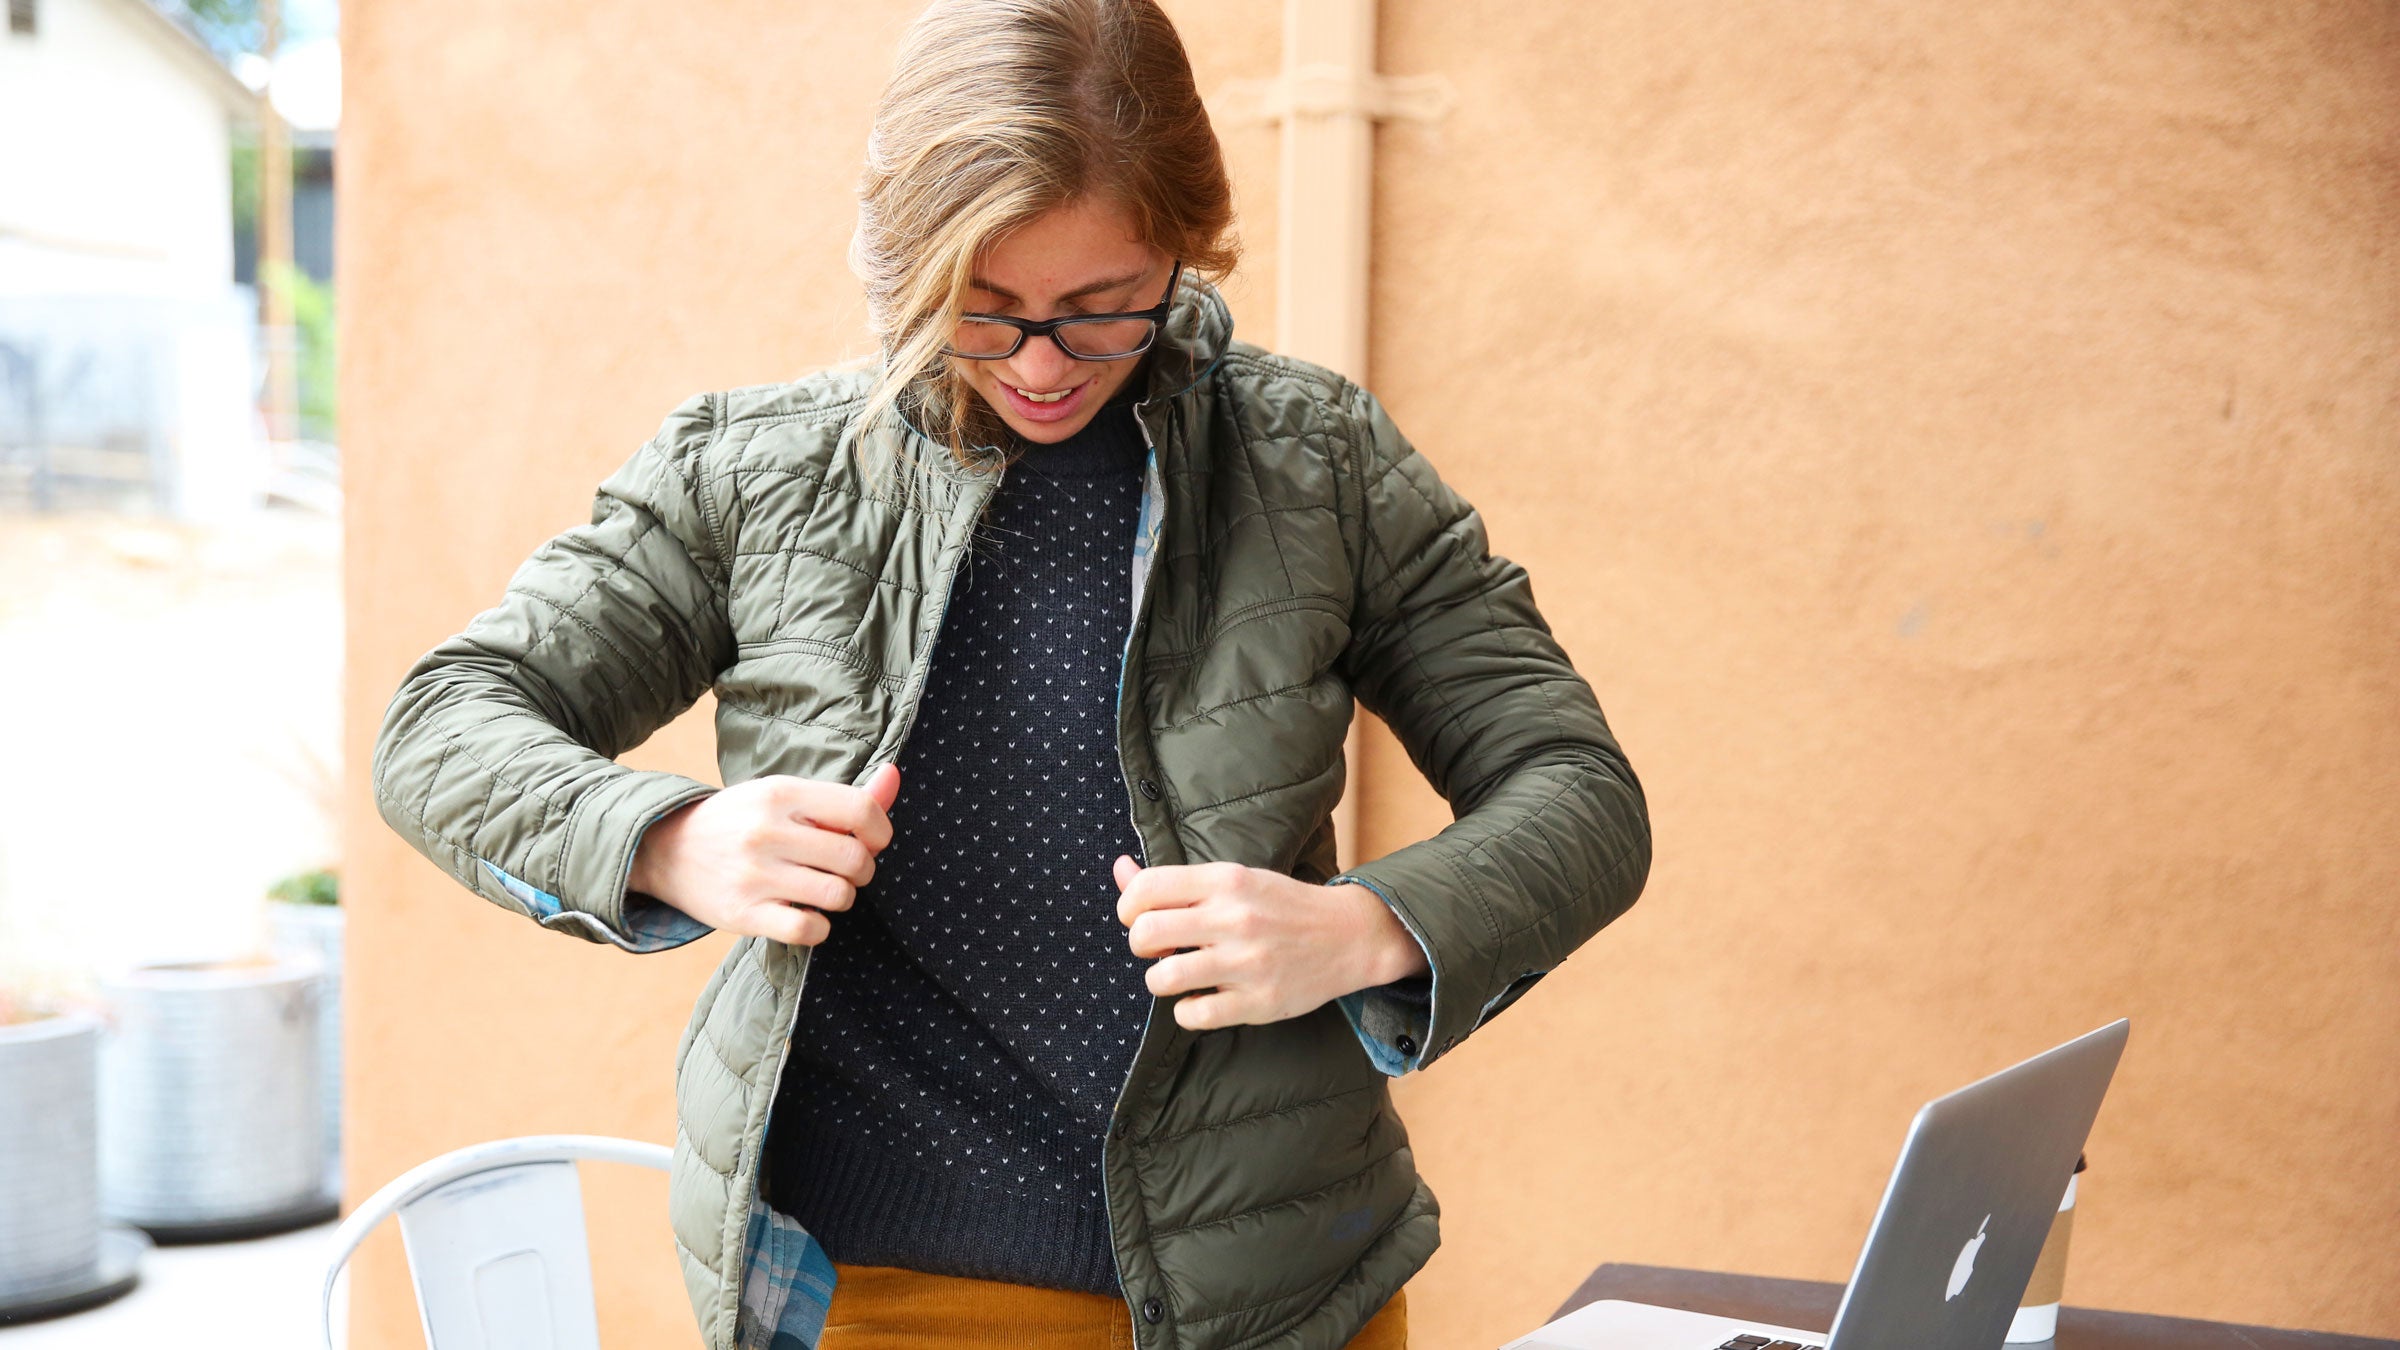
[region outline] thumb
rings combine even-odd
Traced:
[[[899,785],[900,773],[896,763],[887,762],[879,767],[864,786],[871,797],[880,808],[888,812],[896,800]]]
[[[1131,880],[1144,869],[1131,855],[1119,854],[1112,865],[1112,875],[1121,892],[1130,884]]]

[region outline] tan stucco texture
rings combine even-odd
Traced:
[[[1651,795],[1658,861],[1644,901],[1454,1056],[1398,1088],[1423,1165],[1443,1201],[1446,1245],[1410,1289],[1417,1345],[1490,1346],[1533,1325],[1602,1260],[1843,1279],[1912,1110],[1924,1099],[2122,1014],[2132,1043],[2092,1141],[2067,1292],[2070,1303],[2400,1336],[2400,16],[2388,3],[1980,5],[1388,0],[1381,65],[1448,81],[1450,114],[1378,134],[1372,386],[1533,579],[1546,615],[1610,712]],[[346,8],[341,250],[348,508],[351,1193],[454,1145],[533,1130],[671,1138],[672,1048],[722,939],[644,960],[547,934],[460,891],[382,828],[363,787],[370,736],[403,669],[489,602],[536,542],[587,515],[590,490],[689,392],[789,376],[865,350],[862,302],[841,262],[867,120],[910,3],[358,0]],[[695,1345],[663,1222],[664,1180],[589,1170],[604,1333],[614,1346]],[[1281,7],[1263,0],[1174,4],[1206,90],[1276,73]],[[1232,293],[1243,333],[1272,340],[1276,132],[1227,128],[1252,264]],[[1361,770],[1367,857],[1439,830],[1449,815],[1378,727]],[[363,1253],[352,1343],[368,1350],[419,1343],[396,1235]],[[706,773],[706,722],[688,717],[636,759]]]

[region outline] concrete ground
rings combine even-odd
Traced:
[[[299,1350],[323,1345],[319,1320],[322,1280],[336,1225],[330,1223],[277,1236],[243,1242],[177,1247],[155,1247],[144,1259],[140,1283],[130,1293],[106,1305],[53,1320],[0,1328],[0,1350]],[[346,1325],[343,1306],[336,1304],[337,1347]]]
[[[207,527],[138,517],[0,515],[0,990],[69,997],[90,992],[95,972],[119,962],[237,956],[264,939],[264,889],[286,873],[335,861],[342,623],[339,524],[325,515],[289,508],[265,508]]]

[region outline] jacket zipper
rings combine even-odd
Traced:
[[[1140,598],[1120,660],[1118,713],[1120,778],[1126,778],[1122,743],[1123,705],[1129,682],[1131,658],[1143,634],[1155,587],[1151,584],[1161,555],[1166,529],[1165,474],[1158,470],[1158,449],[1136,405],[1135,422],[1147,449],[1144,489],[1147,493],[1149,473],[1158,471],[1161,490],[1157,537],[1144,564]],[[1132,1064],[1128,1067],[1109,1121],[1110,1138],[1117,1138],[1118,1123],[1126,1109],[1126,1095],[1151,1038],[1159,1005],[1154,997]],[[1145,1345],[1140,1314],[1125,1287],[1122,1260],[1112,1233],[1111,1254],[1127,1309],[1135,1350]],[[1150,865],[1132,785],[1126,783],[1128,812],[1143,867]],[[1109,1168],[1103,1166],[1103,1210],[1113,1218]],[[1103,1139],[1104,1156],[1110,1140]]]
[[[917,692],[902,708],[900,731],[895,740],[890,760],[895,762],[913,725],[924,690],[925,680],[918,678],[919,672],[929,672],[932,650],[938,642],[958,571],[973,548],[972,527],[959,548],[959,558],[944,575],[934,621],[924,651],[918,655],[910,678]],[[813,949],[802,963],[799,985],[794,991],[789,1015],[782,1022],[773,1074],[767,1082],[768,1106],[762,1122],[770,1127],[774,1106],[788,1058],[809,965],[813,963]],[[758,1184],[768,1130],[762,1129],[753,1161],[751,1185],[752,1205],[763,1201]],[[973,499],[973,511],[979,511],[983,501],[997,488],[1006,468],[1005,464],[991,472],[983,491]],[[738,1325],[738,1302],[748,1265],[747,1249],[734,1278]],[[857,781],[871,775],[886,760],[871,759]],[[774,1329],[768,1327],[765,1333],[771,1337]]]

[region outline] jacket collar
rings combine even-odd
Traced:
[[[1142,403],[1177,397],[1201,381],[1223,357],[1231,341],[1233,323],[1230,311],[1216,285],[1187,274],[1179,286],[1164,329],[1150,351],[1148,382]]]

